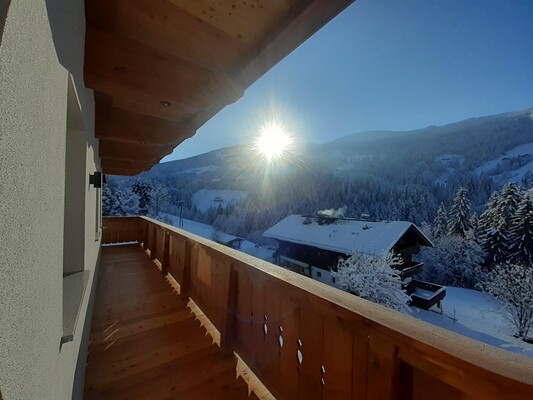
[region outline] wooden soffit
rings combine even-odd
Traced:
[[[95,132],[100,141],[100,152],[104,172],[109,174],[134,175],[150,169],[184,140],[194,135],[201,126],[225,106],[238,100],[250,85],[355,0],[258,0],[236,1],[214,0],[86,0],[85,85],[95,91],[96,111]]]

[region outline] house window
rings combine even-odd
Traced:
[[[322,275],[321,272],[316,271],[317,278],[318,277],[320,277],[321,279]]]
[[[90,272],[85,270],[85,236],[86,196],[88,183],[87,164],[87,141],[81,111],[72,77],[69,77],[67,100],[67,118],[65,154],[64,209],[63,256],[63,331],[60,344],[73,340],[75,327],[89,277]]]

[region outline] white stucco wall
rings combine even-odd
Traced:
[[[85,344],[81,346],[83,333],[88,331],[87,313],[100,244],[94,237],[95,189],[86,184],[86,221],[85,268],[91,271],[88,288],[82,306],[82,314],[73,341],[60,346],[62,331],[62,297],[64,200],[67,93],[69,73],[73,76],[79,99],[88,145],[87,159],[79,161],[87,165],[87,176],[98,168],[98,145],[94,138],[94,102],[92,92],[83,87],[84,5],[83,0],[51,0],[47,1],[11,0],[0,45],[0,391],[4,400],[21,399],[71,399],[77,364],[83,366],[85,362]],[[83,381],[83,373],[78,371],[77,382]],[[79,386],[74,394],[74,399],[80,396]]]

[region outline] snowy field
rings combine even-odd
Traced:
[[[186,219],[183,219],[183,226],[179,226],[179,217],[169,214],[163,213],[162,216],[169,218],[171,222],[170,224],[176,227],[210,240],[213,240],[214,234],[220,242],[228,242],[238,237],[235,236],[220,232],[215,233],[215,229],[213,226]],[[239,250],[245,253],[272,263],[273,260],[273,255],[276,249],[269,247],[262,246],[246,240],[241,241],[241,247]]]
[[[501,313],[501,304],[491,295],[473,290],[453,287],[447,287],[447,294],[443,302],[443,314],[412,307],[412,316],[416,318],[497,347],[528,356],[533,358],[533,345],[513,337],[516,330],[513,326]]]
[[[230,204],[235,204],[244,199],[248,196],[248,193],[243,191],[229,190],[210,190],[202,189],[195,193],[192,199],[193,203],[200,211],[205,212],[212,207],[216,208],[220,205],[224,208]]]

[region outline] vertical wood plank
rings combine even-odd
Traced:
[[[281,321],[281,296],[277,284],[274,280],[267,280],[265,283],[264,300],[265,308],[265,313],[268,317],[268,333],[265,337],[264,356],[263,355],[265,373],[271,381],[279,385],[280,367],[280,360],[279,341]]]
[[[372,335],[369,342],[367,361],[367,397],[371,399],[399,399],[397,347],[393,344],[377,335]]]
[[[230,264],[228,272],[229,276],[227,288],[227,292],[226,313],[224,313],[223,323],[221,331],[221,347],[224,353],[231,354],[234,349],[236,324],[236,313],[238,301],[238,274],[234,267]]]
[[[191,279],[191,266],[192,262],[191,247],[191,243],[189,239],[185,239],[184,248],[184,254],[182,274],[180,278],[180,296],[185,297],[189,297],[190,293]]]
[[[233,266],[238,270],[238,292],[236,316],[236,334],[235,346],[236,350],[249,365],[253,364],[253,323],[253,308],[252,310],[253,297],[252,284],[248,275],[239,263]]]
[[[353,384],[352,385],[352,398],[355,400],[367,400],[367,367],[368,349],[369,337],[365,331],[365,327],[357,323],[356,328],[352,328],[353,336],[353,361],[352,365],[353,370],[352,377]]]
[[[156,224],[151,224],[152,232],[152,234],[150,246],[150,259],[153,260],[156,258],[157,237],[157,229],[155,225]]]
[[[299,374],[297,358],[297,349],[298,351],[297,341],[300,337],[299,326],[300,328],[300,309],[298,300],[288,295],[283,295],[281,303],[281,324],[283,328],[283,346],[280,352],[280,377],[279,382],[282,387],[280,390],[285,397],[289,399],[298,399],[298,384]]]
[[[400,396],[400,400],[413,400],[413,385],[414,375],[413,377],[414,372],[412,366],[404,362],[400,362],[399,366]],[[434,398],[435,393],[432,393],[429,397]]]
[[[252,280],[252,334],[252,356],[256,367],[260,375],[264,375],[265,365],[265,356],[266,336],[264,332],[265,316],[266,315],[264,302],[265,294],[265,289],[264,284],[260,278],[255,273],[251,276]],[[271,328],[268,324],[268,320],[269,316],[267,315],[267,336],[270,331],[271,333]]]
[[[324,320],[324,364],[325,372],[323,375],[324,382],[323,389],[323,398],[328,400],[341,399],[352,400],[353,360],[353,334],[344,328],[341,320],[332,315],[327,315]]]
[[[170,236],[168,232],[169,231],[164,230],[164,237],[163,254],[161,262],[162,265],[161,272],[165,276],[168,272],[168,268],[170,257]]]
[[[323,356],[324,346],[324,315],[319,311],[307,299],[302,305],[300,323],[300,335],[302,343],[302,349],[303,361],[300,366],[299,385],[299,399],[322,399],[321,370],[324,360]]]

